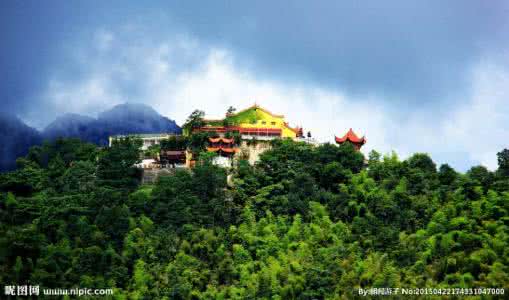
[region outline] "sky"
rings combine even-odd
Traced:
[[[373,149],[385,154],[395,150],[402,159],[416,152],[427,152],[438,164],[448,163],[462,172],[479,163],[493,170],[497,167],[496,153],[509,145],[509,1],[433,1],[143,1],[63,1],[0,1],[0,110],[16,115],[33,127],[42,129],[57,116],[64,113],[77,113],[92,116],[117,104],[128,102],[145,103],[181,125],[194,109],[204,110],[209,117],[221,117],[230,105],[241,109],[256,103],[278,114],[284,114],[291,124],[302,126],[321,142],[332,142],[335,135],[343,135],[350,127],[369,141],[362,150],[366,154]]]

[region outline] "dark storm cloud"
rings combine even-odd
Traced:
[[[463,91],[466,72],[484,53],[507,45],[509,11],[503,1],[275,1],[234,1],[219,4],[210,0],[198,5],[173,5],[170,10],[175,18],[200,38],[225,45],[236,50],[237,55],[243,54],[245,58],[254,60],[257,66],[272,74],[277,74],[284,78],[302,78],[311,79],[355,93],[374,92],[399,99],[423,102],[439,102],[453,91]]]
[[[79,41],[83,42],[83,38],[102,27],[115,26],[119,24],[125,24],[136,18],[137,14],[149,13],[142,8],[126,3],[107,3],[100,1],[1,1],[0,6],[0,97],[1,106],[0,110],[20,114],[37,106],[43,106],[39,95],[48,83],[48,78],[54,70],[64,66],[71,68],[66,46],[70,43]],[[77,70],[69,76],[78,76],[80,70]]]
[[[65,44],[78,41],[99,28],[119,26],[134,23],[143,23],[151,30],[145,34],[162,37],[180,32],[189,33],[212,46],[225,47],[233,53],[240,66],[257,70],[261,76],[317,83],[345,90],[351,93],[376,93],[389,99],[425,103],[443,102],[452,94],[459,98],[469,90],[464,81],[466,70],[485,53],[497,54],[501,49],[507,49],[508,19],[508,5],[503,1],[225,1],[174,1],[169,4],[165,1],[148,3],[89,1],[78,2],[60,1],[5,1],[1,3],[0,98],[3,102],[2,110],[20,112],[37,102],[37,93],[46,82],[52,70],[68,63],[65,58]]]

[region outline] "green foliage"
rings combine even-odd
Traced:
[[[211,137],[217,136],[218,135],[212,132],[197,132],[189,136],[188,145],[189,150],[194,153],[197,154],[206,150],[206,146],[208,145],[208,138]]]
[[[96,167],[94,163],[89,161],[76,161],[70,165],[70,167],[66,169],[61,177],[62,191],[67,194],[78,193],[85,193],[93,191],[96,183],[96,177],[95,175]]]
[[[196,110],[191,113],[182,127],[183,127],[185,133],[187,134],[191,134],[193,130],[193,129],[202,127],[205,125],[204,118],[205,114],[204,111],[198,110]]]
[[[120,188],[133,189],[138,185],[139,181],[140,172],[134,165],[140,162],[140,149],[142,144],[141,140],[128,137],[127,138],[117,139],[113,141],[111,147],[103,149],[99,155],[97,166],[97,172],[98,184],[102,186],[108,186],[116,188]]]
[[[100,150],[75,140],[62,140],[32,148],[27,156],[18,160],[18,170],[0,175],[0,282],[16,285],[26,283],[58,288],[86,287],[115,288],[115,297],[121,299],[350,299],[358,297],[356,287],[482,287],[509,288],[509,178],[505,172],[505,150],[499,153],[499,168],[495,173],[477,165],[462,175],[447,165],[437,167],[427,154],[416,154],[403,161],[394,153],[384,156],[372,151],[366,165],[363,155],[348,144],[339,147],[327,144],[316,147],[287,140],[275,141],[254,167],[245,160],[237,161],[228,185],[226,170],[212,164],[210,155],[200,155],[194,170],[177,170],[173,175],[160,177],[154,185],[138,185],[138,173],[133,166],[140,158],[139,141],[127,139],[114,142],[112,147]],[[201,147],[204,135],[195,137],[196,154]],[[180,148],[176,139],[163,147]]]
[[[238,125],[238,121],[239,121],[234,114],[236,110],[233,106],[231,106],[227,109],[226,116],[223,120],[223,124],[222,125],[226,127],[237,125]]]
[[[147,150],[143,151],[145,152],[143,153],[145,158],[157,158],[161,151],[161,145],[159,144],[155,144],[150,146],[149,146]]]
[[[503,176],[509,176],[509,149],[503,149],[503,150],[498,153],[497,152],[498,166],[499,164],[498,172]]]
[[[153,207],[152,216],[156,222],[172,226],[176,228],[186,224],[190,224],[206,226],[212,226],[216,224],[223,224],[234,217],[231,211],[234,210],[234,205],[225,197],[226,179],[226,174],[224,170],[214,165],[207,161],[202,161],[190,172],[186,170],[178,170],[174,176],[165,177],[161,177],[152,191],[153,200],[151,204]]]
[[[47,167],[58,155],[62,160],[67,167],[72,161],[94,161],[97,154],[97,147],[94,145],[89,143],[85,143],[78,139],[58,139],[53,142],[44,142],[42,146],[35,146],[31,148],[26,158],[44,168]]]
[[[163,140],[161,140],[160,145],[160,149],[163,150],[174,150],[172,151],[179,150],[185,150],[189,145],[189,139],[191,139],[187,136],[172,136],[167,139]]]

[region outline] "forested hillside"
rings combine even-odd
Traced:
[[[15,161],[17,157],[26,155],[30,147],[39,143],[43,140],[37,130],[26,125],[19,118],[4,113],[0,111],[0,172],[6,170],[11,170],[15,168]]]
[[[0,281],[2,285],[28,283],[60,288],[73,287],[115,288],[114,297],[140,299],[348,299],[357,295],[357,287],[492,287],[509,289],[509,149],[498,152],[499,168],[494,173],[481,166],[474,167],[462,175],[447,165],[436,166],[428,155],[418,153],[402,161],[394,154],[384,156],[372,151],[367,160],[350,145],[338,146],[327,144],[316,147],[291,141],[275,141],[272,150],[265,152],[257,165],[251,166],[245,161],[239,161],[230,184],[226,181],[227,171],[211,164],[210,156],[203,155],[193,172],[182,170],[173,176],[163,177],[154,185],[139,185],[140,172],[131,166],[139,159],[139,142],[129,139],[117,141],[111,148],[100,149],[93,145],[70,139],[32,147],[28,155],[17,160],[18,170],[0,175]]]

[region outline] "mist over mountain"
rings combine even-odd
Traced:
[[[53,140],[59,138],[76,138],[102,146],[107,145],[109,136],[120,134],[151,133],[181,133],[181,128],[172,120],[161,115],[149,106],[141,104],[121,104],[99,114],[97,119],[82,115],[69,113],[58,117],[41,132],[26,125],[19,118],[0,114],[0,141],[2,145],[0,152],[0,170],[9,170],[14,168],[16,158],[25,155],[30,147],[36,144],[40,144],[43,140]]]
[[[42,132],[44,139],[54,139],[60,137],[74,137],[100,145],[107,145],[109,136],[120,134],[149,133],[181,133],[181,129],[174,121],[162,116],[151,107],[143,104],[132,104],[128,103],[118,105],[109,110],[100,113],[97,119],[75,114],[67,114],[60,117],[46,127]]]
[[[18,118],[11,115],[0,113],[0,171],[14,169],[16,164],[15,162],[16,158],[26,155],[31,146],[41,143],[42,138],[39,132],[35,129],[26,125]]]
[[[44,138],[49,139],[54,139],[60,137],[78,137],[82,138],[86,140],[89,134],[91,128],[94,127],[94,122],[97,122],[94,118],[77,114],[68,113],[58,117],[43,130],[43,134]]]
[[[162,116],[151,107],[143,104],[121,104],[123,105],[118,105],[109,110],[99,114],[97,121],[93,124],[99,129],[101,129],[107,134],[106,139],[101,138],[100,143],[108,142],[107,137],[112,134],[147,133],[181,133],[181,129],[174,121]]]

